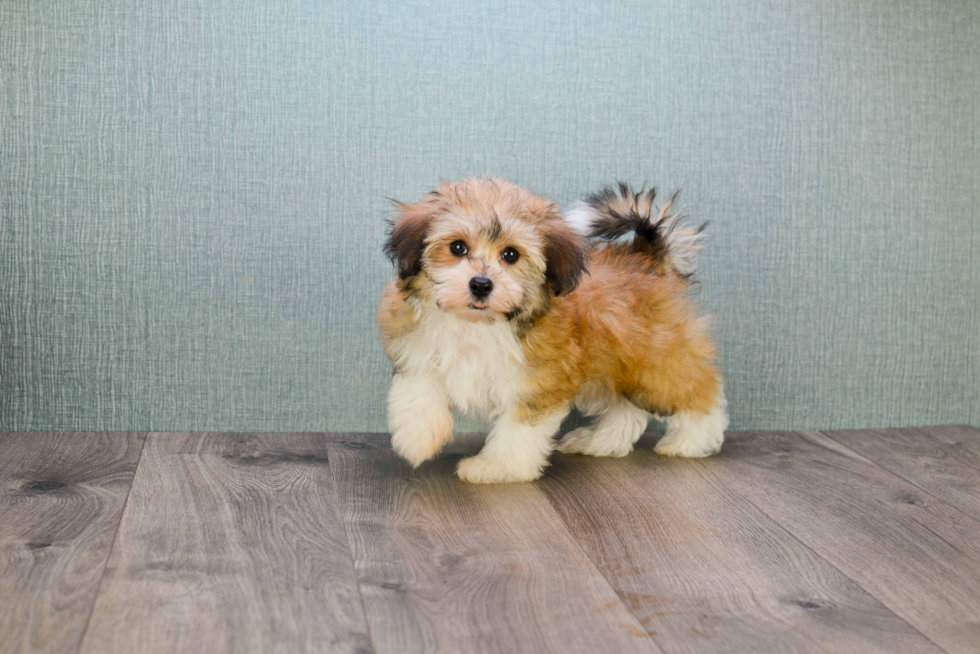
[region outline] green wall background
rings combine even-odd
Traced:
[[[710,220],[713,242],[701,257],[704,309],[716,315],[734,429],[796,429],[980,422],[980,3],[970,1],[829,0],[700,2],[499,1],[309,2],[7,0],[0,7],[0,430],[384,430],[384,398],[390,374],[372,318],[381,284],[392,272],[381,254],[387,197],[413,200],[442,179],[489,173],[510,177],[565,204],[614,179],[684,189],[684,205],[696,217]]]

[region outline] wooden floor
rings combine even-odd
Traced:
[[[414,471],[392,454],[386,434],[0,433],[0,652],[373,652],[396,654],[412,652],[980,652],[980,431],[969,426],[919,429],[813,433],[740,433],[730,435],[721,455],[707,460],[664,459],[651,452],[657,434],[645,436],[631,456],[619,460],[559,455],[539,483],[488,487],[461,484],[452,473],[459,458],[480,448],[480,438],[462,437],[437,460]]]

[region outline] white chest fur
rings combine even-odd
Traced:
[[[441,311],[432,311],[423,315],[421,325],[406,339],[399,363],[407,370],[420,374],[430,374],[441,381],[454,407],[464,412],[493,418],[516,401],[523,379],[524,361],[522,348],[507,322],[497,322],[490,325],[468,323]]]

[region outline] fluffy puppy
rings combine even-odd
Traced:
[[[399,202],[385,250],[398,268],[398,279],[387,284],[377,316],[394,375],[388,401],[388,422],[394,450],[415,467],[436,454],[452,437],[452,408],[485,416],[494,422],[482,452],[458,463],[459,478],[474,483],[519,482],[539,479],[555,446],[553,437],[573,405],[596,420],[590,425],[570,432],[556,445],[561,452],[605,456],[627,455],[653,415],[667,418],[667,431],[655,451],[668,456],[702,457],[719,452],[728,422],[721,376],[714,365],[715,351],[706,324],[686,298],[701,230],[672,213],[674,197],[655,212],[653,190],[634,193],[624,185],[592,195],[563,217],[556,204],[502,179],[473,179],[443,184],[414,205]],[[633,232],[630,243],[612,240]]]

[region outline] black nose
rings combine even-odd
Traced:
[[[469,285],[471,291],[474,296],[479,299],[484,298],[490,294],[493,288],[493,284],[490,279],[483,277],[475,277],[470,280]]]

